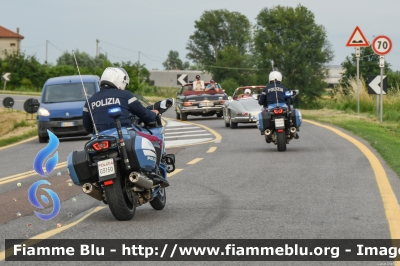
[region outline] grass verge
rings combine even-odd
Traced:
[[[31,137],[36,136],[37,136],[37,129],[33,129],[20,135],[15,136],[4,139],[0,139],[0,147],[2,147],[13,144]]]
[[[393,122],[384,122],[380,123],[378,119],[373,116],[364,114],[359,115],[346,113],[342,111],[330,110],[323,109],[321,110],[301,110],[303,118],[329,124],[335,125],[349,131],[367,141],[382,157],[391,168],[400,176],[400,128],[399,123]]]

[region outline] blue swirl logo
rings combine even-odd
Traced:
[[[50,195],[51,199],[53,202],[53,210],[51,213],[47,214],[43,214],[36,211],[34,211],[37,217],[43,220],[49,220],[55,217],[59,213],[60,209],[60,201],[58,196],[55,192],[51,190],[46,188],[41,188],[45,191]],[[42,209],[44,208],[39,202],[36,196],[37,190],[40,185],[44,184],[51,185],[51,183],[45,180],[40,180],[31,185],[31,186],[28,191],[28,198],[32,205],[37,208]],[[44,203],[48,204],[49,202],[48,198],[44,195],[42,195],[41,198]]]
[[[59,144],[59,140],[51,131],[47,130],[49,137],[49,142],[47,146],[38,152],[34,160],[33,168],[40,176],[47,177],[55,167],[58,161],[58,152],[48,159],[45,165],[46,173],[43,169],[44,160],[53,153],[57,148]],[[60,201],[58,196],[55,192],[50,189],[42,188],[42,189],[49,194],[51,199],[53,203],[53,211],[48,214],[44,214],[34,211],[38,218],[45,220],[49,220],[55,217],[59,213],[60,209]],[[51,185],[51,183],[45,180],[39,180],[31,185],[28,191],[28,198],[31,204],[35,207],[40,209],[44,208],[39,202],[36,196],[37,191],[39,186],[43,184],[47,185]],[[42,195],[41,199],[45,204],[49,204],[49,199],[44,195]]]
[[[47,157],[56,150],[59,144],[59,140],[58,139],[51,131],[47,130],[49,137],[49,142],[47,146],[41,150],[39,151],[34,160],[34,162],[33,166],[35,171],[40,175],[44,177],[46,177],[48,173],[49,175],[56,165],[58,161],[58,152],[55,153],[52,157],[48,159],[45,166],[46,170],[46,173],[44,173],[43,168],[43,164],[46,158]]]

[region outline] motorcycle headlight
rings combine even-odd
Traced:
[[[38,115],[43,116],[50,116],[50,112],[46,109],[42,107],[41,106],[38,110]]]

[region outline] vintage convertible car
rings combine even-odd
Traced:
[[[187,120],[188,115],[197,116],[210,116],[217,115],[217,117],[222,117],[222,106],[227,99],[228,99],[228,95],[221,89],[215,92],[213,91],[209,92],[201,91],[197,91],[193,90],[192,83],[188,83],[183,85],[177,95],[175,107],[176,119],[180,119],[183,121]],[[209,83],[204,83],[206,87]]]
[[[229,95],[228,100],[224,103],[223,108],[224,123],[226,127],[237,128],[238,123],[256,123],[257,117],[260,112],[262,107],[258,103],[258,99],[263,90],[266,86],[244,86],[236,89],[232,97]],[[246,97],[244,93],[246,89],[251,89],[251,97]]]

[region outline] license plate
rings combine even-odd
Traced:
[[[205,107],[214,106],[214,103],[210,101],[204,101],[199,103],[199,107]]]
[[[112,159],[108,159],[100,161],[96,164],[98,164],[98,169],[99,177],[107,176],[115,174],[114,164],[114,160],[111,158]]]
[[[75,126],[75,122],[62,122],[61,125],[61,127],[70,127]]]
[[[277,128],[281,128],[283,127],[284,129],[284,119],[282,118],[278,118],[280,119],[275,119],[275,127]]]

